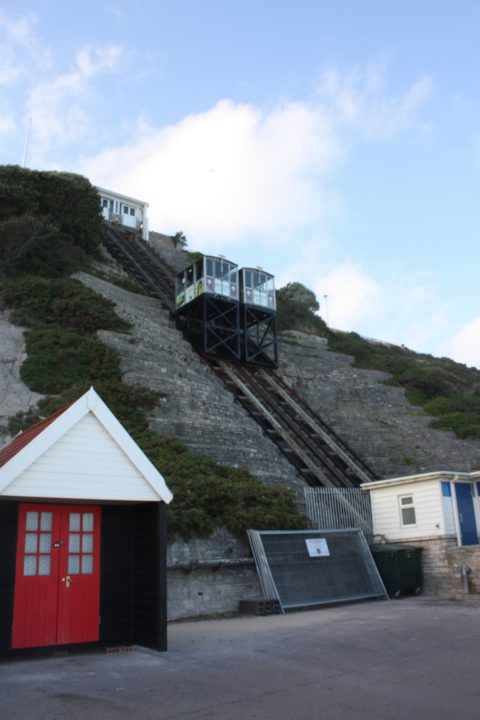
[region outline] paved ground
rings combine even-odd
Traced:
[[[169,653],[155,654],[140,651],[119,655],[93,653],[33,660],[18,660],[0,663],[0,718],[7,720],[121,720],[134,717],[144,720],[351,720],[431,720],[470,720],[480,715],[480,604],[438,600],[420,597],[387,602],[372,602],[280,616],[180,623],[169,625]]]

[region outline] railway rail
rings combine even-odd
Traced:
[[[260,425],[268,436],[272,439],[310,486],[341,487],[356,487],[377,477],[372,471],[338,436],[282,379],[272,368],[255,368],[209,357],[204,357],[205,361],[244,408]],[[173,316],[174,302],[174,275],[162,262],[158,255],[142,240],[135,239],[118,229],[106,225],[104,243],[112,256],[151,294],[160,299],[164,308]]]

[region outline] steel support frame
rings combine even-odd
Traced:
[[[242,323],[243,345],[243,361],[249,365],[257,365],[276,368],[278,363],[277,324],[275,311],[268,310],[243,303],[241,307]]]
[[[239,361],[241,357],[240,330],[240,318],[239,303],[217,296],[204,293],[200,297],[180,308],[176,313],[179,326],[184,332],[185,336],[205,355],[221,356],[227,359]]]

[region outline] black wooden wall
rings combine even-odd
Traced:
[[[5,653],[10,647],[13,618],[13,606],[17,531],[18,515],[18,503],[10,501],[0,501],[0,652]]]
[[[133,637],[136,644],[161,650],[167,650],[166,625],[166,534],[165,507],[163,503],[151,503],[137,506],[134,510],[135,520],[134,525],[132,598],[133,614]]]
[[[128,506],[103,506],[102,511],[101,566],[100,599],[100,638],[102,642],[116,644],[131,644],[133,640],[132,611],[132,551],[133,525],[132,508]]]

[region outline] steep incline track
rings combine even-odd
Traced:
[[[210,367],[222,380],[228,389],[278,446],[310,486],[356,487],[361,483],[375,479],[374,473],[298,396],[280,377],[273,369],[253,368],[212,358],[204,358]],[[115,259],[153,295],[161,300],[163,306],[172,314],[174,307],[174,276],[152,249],[142,241],[133,239],[120,230],[106,226],[104,237],[104,244]]]
[[[150,294],[161,300],[163,306],[171,313],[174,308],[174,278],[171,271],[166,268],[159,257],[146,242],[140,239],[134,239],[128,234],[110,225],[104,225],[103,243],[113,257],[120,263],[124,270],[137,280]]]
[[[214,371],[221,375],[224,382],[231,390],[237,399],[257,421],[302,475],[310,486],[354,487],[373,478],[373,473],[340,439],[320,418],[313,413],[291,388],[287,386],[275,371],[268,369],[255,369],[215,360]]]

